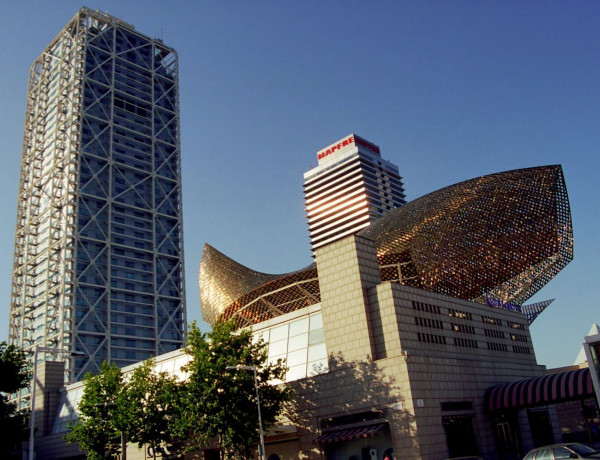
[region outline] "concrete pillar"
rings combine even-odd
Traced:
[[[377,355],[372,335],[372,321],[368,298],[368,290],[381,282],[379,267],[374,242],[356,235],[352,235],[317,249],[315,255],[319,277],[321,300],[321,308],[328,351],[335,354],[341,353],[345,360],[364,359],[366,353],[372,358]]]
[[[35,406],[36,410],[35,419],[35,423],[36,437],[48,435],[51,431],[58,404],[59,396],[59,389],[64,386],[64,362],[48,361],[42,361],[37,364],[37,377],[35,397]]]

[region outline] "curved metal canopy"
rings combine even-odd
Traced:
[[[573,259],[573,233],[567,192],[560,164],[504,172],[476,178],[435,191],[392,211],[363,230],[358,234],[375,242],[383,281],[394,281],[451,296],[484,303],[486,294],[504,302],[523,304]],[[271,275],[254,271],[232,260],[206,244],[200,268],[200,289],[203,317],[210,324],[218,319],[236,317],[242,320],[242,325],[253,324],[316,303],[320,301],[317,269],[314,264],[299,271],[280,275]]]

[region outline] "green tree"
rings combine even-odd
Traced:
[[[87,374],[84,378],[85,387],[78,408],[78,420],[66,438],[69,443],[78,443],[81,449],[86,451],[88,460],[95,460],[113,457],[120,453],[123,440],[137,444],[141,449],[146,445],[150,447],[153,454],[160,452],[165,445],[170,453],[174,453],[172,428],[178,407],[177,401],[181,392],[181,386],[174,376],[154,371],[154,359],[149,359],[134,369],[130,376],[124,376],[116,365],[104,362],[98,375]]]
[[[172,453],[176,450],[173,446],[174,435],[172,429],[177,412],[178,403],[182,385],[178,383],[176,377],[169,375],[165,372],[159,373],[154,371],[154,359],[149,359],[134,370],[126,385],[122,398],[122,403],[121,421],[126,430],[128,441],[137,443],[139,447],[149,446],[153,454],[159,452],[165,447]]]
[[[18,411],[15,404],[9,402],[8,395],[26,387],[30,380],[29,368],[23,350],[13,345],[9,345],[5,342],[0,342],[0,349],[0,458],[5,459],[21,458],[19,453],[22,441],[27,438],[27,431],[28,413],[24,411]]]
[[[66,437],[68,443],[78,443],[81,449],[87,452],[87,460],[99,460],[113,457],[120,452],[121,435],[119,426],[127,417],[121,413],[123,407],[119,404],[124,401],[123,388],[123,376],[121,371],[116,365],[105,362],[101,365],[101,372],[95,376],[91,373],[86,374],[83,380],[85,384],[83,394],[78,407],[78,420]]]
[[[228,366],[244,365],[258,367],[257,376],[263,426],[265,430],[272,425],[293,398],[292,390],[284,384],[274,385],[269,382],[284,380],[286,369],[282,361],[267,364],[267,347],[264,341],[253,342],[251,330],[237,330],[233,322],[222,322],[215,325],[210,333],[202,333],[194,322],[189,328],[186,351],[193,358],[185,368],[189,373],[186,392],[180,406],[181,413],[178,421],[181,436],[189,440],[189,450],[211,446],[216,443],[223,453],[234,458],[247,458],[251,456],[252,446],[257,445],[259,438],[258,418],[254,377],[252,372],[227,370]]]

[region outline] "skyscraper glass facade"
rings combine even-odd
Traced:
[[[316,153],[320,164],[304,174],[304,193],[312,250],[357,232],[393,209],[406,203],[402,180],[395,165],[381,158],[379,147],[355,135],[352,134]]]
[[[67,380],[80,380],[87,371],[97,371],[104,359],[123,366],[182,347],[186,321],[181,196],[178,84],[178,59],[173,49],[136,31],[133,27],[109,15],[83,7],[32,65],[30,70],[18,205],[10,314],[9,342],[22,347],[32,358],[36,345],[84,353],[85,357],[70,357],[67,362]]]

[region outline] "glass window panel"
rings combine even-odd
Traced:
[[[182,363],[178,361],[177,361],[174,366],[174,374],[177,378],[182,380],[186,379],[188,375],[188,371],[184,371],[180,368],[186,363]]]
[[[258,343],[261,339],[266,342],[268,343],[269,339],[269,329],[254,333],[252,337],[252,343]]]
[[[268,381],[269,385],[276,386],[280,385],[286,382],[284,380],[276,379],[272,379]]]
[[[286,355],[284,354],[280,354],[282,355],[270,356],[267,360],[269,364],[274,363],[275,363],[280,359],[282,359],[285,365],[286,357]]]
[[[167,361],[160,364],[154,370],[160,373],[161,372],[168,372],[173,370],[173,368],[168,364],[173,364],[173,362],[171,362]]]
[[[298,350],[304,348],[306,348],[308,344],[308,334],[306,333],[304,334],[293,337],[290,337],[288,344],[288,351],[293,351]]]
[[[69,408],[65,402],[66,401],[61,401],[60,404],[61,404],[60,406],[59,417],[61,417],[63,418],[69,414]]]
[[[269,345],[269,357],[284,354],[287,352],[287,340],[279,340],[281,341],[274,342],[270,342]]]
[[[556,460],[563,459],[567,459],[571,458],[570,456],[571,452],[567,449],[564,447],[558,447],[553,449],[554,451],[554,457]]]
[[[275,342],[280,340],[287,339],[288,335],[288,326],[289,325],[285,324],[271,329],[270,334],[270,340],[271,342]]]
[[[551,460],[552,456],[551,455],[551,448],[547,448],[547,449],[540,449],[536,455],[536,460]]]
[[[318,345],[310,346],[308,350],[308,361],[314,361],[323,359],[327,358],[326,346],[324,343]]]
[[[326,358],[321,360],[310,362],[309,362],[307,367],[308,372],[308,376],[312,376],[324,373],[328,371],[328,363]]]
[[[309,340],[309,344],[311,345],[324,342],[325,341],[324,334],[324,330],[322,329],[317,329],[315,330],[311,330],[310,333]]]
[[[295,336],[301,334],[307,333],[308,329],[309,320],[308,318],[304,318],[290,323],[290,328],[289,335],[290,337]]]
[[[322,329],[323,327],[322,315],[323,314],[319,313],[310,317],[310,330]]]
[[[288,353],[286,365],[290,368],[301,364],[306,364],[307,360],[307,356],[306,349],[301,349],[303,350],[300,350]]]
[[[306,365],[300,365],[298,366],[290,367],[286,375],[286,381],[292,381],[307,377],[306,376]]]

